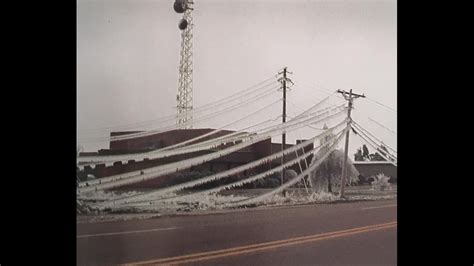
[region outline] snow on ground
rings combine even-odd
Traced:
[[[95,192],[88,192],[77,196],[78,201],[79,200],[93,202],[98,202],[117,199],[122,197],[133,196],[139,194],[143,193],[142,192],[134,191],[121,192],[109,191],[97,191]]]
[[[149,202],[130,204],[121,208],[117,208],[117,211],[125,211],[138,212],[142,211],[147,212],[162,212],[166,213],[175,212],[186,212],[208,210],[217,210],[226,208],[226,203],[242,200],[248,197],[229,195],[225,196],[219,195],[210,195],[199,194],[195,195]]]
[[[238,209],[242,210],[249,207],[230,208],[229,206],[233,203],[256,196],[269,191],[269,189],[243,189],[239,190],[229,190],[222,193],[209,195],[201,194],[189,195],[185,197],[181,197],[169,198],[164,200],[136,203],[112,209],[107,209],[103,211],[94,211],[87,214],[82,214],[77,216],[77,223],[90,222],[137,219],[146,219],[163,216],[176,215],[195,215],[220,212],[236,211]],[[307,193],[305,189],[288,189],[286,195],[279,194],[272,197],[254,207],[260,208],[306,204],[329,203],[340,202],[341,200],[337,194],[324,192],[316,193]],[[376,190],[370,186],[361,186],[347,187],[346,192],[347,199],[343,201],[366,200],[384,200],[397,198],[397,186],[393,185],[389,190]],[[126,196],[136,195],[144,192],[132,191],[124,193],[98,191],[85,195],[81,195],[82,203],[97,203]]]

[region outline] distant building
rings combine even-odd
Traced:
[[[362,180],[360,181],[364,183],[369,181],[369,179],[378,174],[382,173],[390,178],[390,182],[395,183],[397,182],[397,167],[391,163],[387,161],[354,161],[353,164],[360,174]]]

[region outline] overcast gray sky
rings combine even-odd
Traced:
[[[294,74],[290,76],[297,84],[288,94],[288,114],[294,116],[327,95],[318,88],[332,91],[339,89],[352,89],[390,107],[397,108],[397,14],[396,1],[368,1],[352,0],[332,1],[194,0],[194,106],[199,106],[242,90],[267,78],[286,65]],[[180,44],[180,32],[177,25],[181,15],[174,12],[172,6],[174,0],[77,0],[77,125],[79,138],[107,136],[109,131],[103,130],[88,134],[88,129],[127,124],[154,119],[167,115],[175,114]],[[397,113],[365,99],[356,99],[353,118],[389,145],[396,149],[396,135],[368,120],[368,116],[396,131],[397,127]],[[233,129],[238,129],[281,114],[281,103],[263,114],[243,122]],[[239,117],[243,111],[229,114],[196,125],[195,127],[218,127]],[[294,143],[295,139],[312,137],[318,132],[307,128],[287,135],[288,143]],[[87,152],[108,147],[108,142],[89,142],[78,140]],[[361,144],[357,136],[351,135],[350,152],[354,153]],[[278,99],[282,94],[276,93],[258,104],[263,105]],[[258,109],[259,105],[248,106],[249,111]],[[331,103],[340,103],[340,99],[333,97]],[[280,138],[274,138],[273,142],[280,142]]]

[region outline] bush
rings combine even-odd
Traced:
[[[376,179],[370,184],[372,185],[372,189],[375,190],[383,191],[389,189],[391,189],[391,185],[389,182],[390,177],[385,176],[383,173],[379,173],[381,174],[376,175],[374,179]]]

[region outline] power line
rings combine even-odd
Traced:
[[[247,88],[231,95],[195,108],[193,108],[193,114],[207,110],[224,104],[232,101],[237,100],[245,95],[250,95],[259,91],[265,88],[274,83],[277,83],[275,74],[270,77]],[[145,121],[127,124],[112,126],[88,129],[83,130],[83,132],[119,129],[129,128],[142,125],[145,125],[156,122],[162,122],[175,120],[178,115],[174,114],[173,115],[169,115],[150,120],[145,120]],[[273,82],[263,85],[264,84],[272,79],[276,79]]]
[[[221,131],[225,128],[232,125],[242,121],[266,109],[274,105],[282,100],[282,98],[279,99],[245,116],[239,119],[233,121],[221,127],[210,132],[194,138],[178,143],[174,145],[168,146],[159,150],[167,150],[172,149],[203,138],[214,134]]]
[[[323,145],[321,144],[305,152],[303,148],[315,142],[315,140],[320,139],[336,128],[340,127],[343,123],[342,123],[320,134],[292,147],[287,148],[280,152],[275,153],[252,162],[215,174],[196,180],[186,182],[170,187],[159,189],[146,195],[147,194],[138,195],[132,203],[167,200],[176,198],[187,197],[192,195],[217,193],[223,190],[241,186],[267,177],[293,165],[308,157],[318,150]],[[153,200],[144,200],[138,201],[137,198],[149,198],[152,196],[163,196],[169,193],[193,187],[234,175],[244,171],[275,160],[287,154],[294,152],[300,149],[303,149],[303,154],[299,156],[297,154],[296,158],[279,166],[272,168],[262,173],[228,184],[202,191],[179,196],[175,196]],[[127,198],[129,202],[131,198]]]
[[[256,143],[270,138],[281,133],[283,131],[290,132],[302,127],[308,123],[312,123],[316,118],[320,123],[341,114],[344,110],[338,112],[321,119],[317,117],[308,119],[297,123],[293,125],[281,125],[276,129],[249,137],[247,141],[233,145],[233,146],[219,150],[210,154],[194,157],[180,161],[153,167],[140,171],[134,171],[112,176],[102,178],[99,180],[95,180],[89,181],[89,184],[95,184],[95,186],[85,187],[83,186],[88,184],[85,182],[80,183],[80,188],[78,188],[78,193],[92,191],[100,189],[101,190],[138,182],[163,175],[172,173],[219,158]],[[129,159],[135,155],[128,155]],[[147,158],[153,159],[154,155]]]
[[[337,128],[344,124],[342,122],[332,128],[306,141],[277,153],[273,154],[267,156],[252,162],[205,177],[195,180],[186,182],[169,187],[159,189],[146,193],[117,200],[110,203],[117,204],[130,202],[134,199],[133,203],[142,202],[147,200],[139,201],[142,199],[148,199],[153,196],[161,196],[188,188],[193,187],[234,175],[243,171],[254,168],[262,164],[273,161],[283,156],[306,146],[312,143],[317,139],[326,136],[328,132]],[[243,185],[245,183],[249,183],[268,176],[288,166],[295,164],[297,160],[301,160],[301,156],[295,160],[288,162],[285,164],[269,170],[265,172],[238,182],[244,182],[241,184],[233,183],[200,192],[206,194],[219,192],[229,186],[231,187]],[[322,145],[320,145],[305,153],[308,157],[314,151]]]
[[[396,111],[395,109],[380,102],[374,99],[366,97],[369,101],[370,101],[386,108],[396,113],[397,113],[397,109]]]
[[[230,111],[235,110],[242,107],[254,102],[258,101],[275,92],[274,89],[277,87],[274,87],[254,97],[252,100],[235,104],[217,112],[211,113],[205,116],[181,123],[180,125],[183,126],[194,124],[207,120],[226,113]],[[148,131],[117,136],[110,137],[110,140],[113,141],[123,140],[143,137],[152,135],[176,128],[176,125],[173,125],[159,129]]]
[[[391,132],[392,134],[393,132],[396,136],[397,134],[398,133],[392,130],[380,123],[376,121],[370,117],[368,117],[368,119],[381,127]]]
[[[314,163],[311,164],[310,167],[289,181],[275,189],[269,192],[237,202],[236,202],[234,206],[240,206],[244,205],[253,204],[260,202],[266,199],[271,196],[279,193],[285,189],[295,184],[307,175],[316,169],[331,153],[335,149],[345,132],[347,132],[350,128],[346,127],[335,140],[335,141],[329,148],[325,154]]]
[[[382,147],[382,144],[394,152],[397,153],[397,151],[396,150],[392,148],[388,145],[384,143],[373,134],[371,132],[364,128],[359,124],[355,121],[353,120],[354,125],[355,125],[362,131],[366,132],[368,134],[373,138],[379,142]]]
[[[392,160],[387,157],[386,155],[379,151],[378,147],[375,146],[378,146],[374,144],[369,141],[360,134],[355,134],[360,138],[375,150],[376,154],[377,153],[389,162],[394,165],[397,166],[397,163],[392,161]],[[353,128],[357,133],[358,130]],[[396,158],[392,158],[395,159],[396,161]]]
[[[254,96],[246,101],[247,102],[242,102],[238,103],[219,111],[205,115],[201,117],[194,118],[194,119],[181,124],[182,126],[186,123],[190,124],[204,121],[208,119],[213,118],[217,116],[225,113],[242,107],[249,104],[257,101],[277,91],[273,90],[277,88],[276,86],[266,90],[259,94]],[[80,138],[80,140],[84,142],[88,142],[96,140],[111,141],[115,141],[136,138],[157,134],[169,130],[175,129],[178,127],[174,124],[162,127],[153,130],[140,132],[124,135],[114,136],[98,137]]]
[[[250,140],[264,136],[272,136],[279,132],[295,130],[292,128],[303,124],[319,122],[329,119],[343,112],[343,110],[339,111],[340,107],[336,107],[321,114],[314,117],[312,114],[306,115],[295,121],[292,120],[284,124],[265,128],[265,131],[258,133],[251,133],[232,139],[222,140],[216,143],[212,140],[209,141],[212,142],[205,146],[201,143],[194,144],[182,149],[167,151],[153,151],[141,153],[118,155],[98,156],[80,157],[76,160],[81,163],[80,168],[85,165],[105,163],[110,164],[115,161],[134,160],[139,160],[145,158],[154,159],[168,157],[174,155],[193,152],[202,150],[215,148],[223,144],[248,138]],[[110,179],[112,177],[102,178],[102,182]],[[308,119],[304,120],[300,119],[308,116],[312,116]],[[338,111],[335,113],[330,115],[330,111]],[[329,116],[323,118],[319,118],[324,115],[329,115]]]
[[[371,138],[362,130],[354,124],[352,128],[353,128],[354,132],[356,132],[356,134],[361,134],[369,141],[376,147],[379,147],[376,149],[380,149],[383,150],[382,148],[383,146],[378,143]],[[383,151],[385,152],[390,156],[387,156],[396,160],[398,158],[394,155],[390,154],[391,153],[387,151]]]

